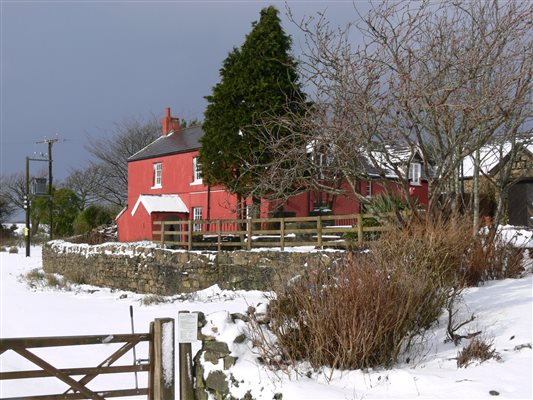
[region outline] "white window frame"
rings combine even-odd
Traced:
[[[367,198],[371,198],[373,194],[372,179],[371,181],[370,179],[366,181],[366,196]]]
[[[162,188],[162,162],[158,162],[153,164],[153,184],[152,189],[158,188]]]
[[[194,157],[193,160],[192,164],[193,174],[193,180],[192,184],[202,184],[203,180],[201,172],[201,166],[198,160],[198,157]]]
[[[193,221],[198,221],[202,219],[202,207],[193,207]],[[199,232],[202,230],[202,226],[201,223],[194,223],[193,226],[193,231],[195,232]]]
[[[421,183],[421,164],[417,162],[411,162],[409,166],[409,179],[411,184],[414,185],[420,185]]]

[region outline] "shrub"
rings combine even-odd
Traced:
[[[65,278],[69,280],[68,281],[79,285],[86,284],[87,282],[86,276],[82,270],[78,268],[79,269],[74,269],[70,271],[69,270],[68,276],[66,273]]]
[[[278,340],[284,358],[293,362],[307,360],[314,367],[327,366],[340,369],[355,369],[379,366],[391,366],[413,336],[429,326],[439,314],[441,302],[437,300],[442,294],[433,295],[437,290],[426,274],[418,274],[404,269],[393,271],[377,266],[372,256],[360,256],[333,275],[320,271],[315,271],[309,276],[298,280],[286,288],[270,306],[271,327]]]
[[[71,289],[69,282],[65,278],[56,276],[56,274],[46,273],[39,269],[35,268],[25,274],[20,276],[20,280],[24,282],[31,288],[50,288],[67,290]]]
[[[354,369],[381,366],[390,366],[396,362],[400,355],[410,350],[414,341],[435,323],[442,311],[453,288],[459,286],[458,277],[464,254],[471,241],[470,231],[457,221],[451,222],[438,221],[412,224],[405,228],[384,233],[380,240],[372,244],[368,253],[354,253],[335,271],[320,269],[311,270],[306,276],[299,277],[277,293],[277,299],[271,302],[269,318],[272,331],[277,338],[280,349],[278,359],[292,364],[305,359],[315,368],[326,366],[341,369]],[[267,363],[279,363],[279,360],[267,360]]]
[[[459,296],[462,285],[462,275],[466,262],[465,255],[474,240],[463,222],[455,220],[437,220],[414,222],[404,227],[383,233],[380,239],[370,245],[370,251],[366,253],[352,253],[335,271],[317,268],[294,280],[276,293],[276,300],[271,302],[269,310],[270,329],[277,339],[278,352],[272,351],[272,345],[264,342],[259,345],[268,364],[278,364],[282,362],[292,364],[305,360],[315,368],[326,366],[341,369],[353,369],[393,365],[401,355],[409,352],[414,344],[438,319],[451,294]],[[256,325],[254,337],[256,342],[266,336],[258,331]],[[269,355],[278,354],[274,359],[268,359]]]
[[[109,224],[113,221],[113,216],[111,211],[107,208],[102,206],[94,205],[90,205],[79,214],[74,221],[74,233],[79,234],[85,233],[99,226]]]
[[[155,305],[168,302],[168,300],[166,297],[159,295],[148,295],[143,297],[140,301],[142,305],[146,306]]]
[[[490,341],[485,341],[476,337],[470,342],[468,346],[459,351],[457,357],[457,365],[459,368],[464,367],[468,367],[473,361],[477,360],[481,363],[490,359],[494,359],[499,360],[501,359],[500,355],[493,348],[493,343]]]
[[[41,269],[35,268],[30,271],[26,274],[22,276],[23,279],[28,282],[35,282],[44,280],[45,274]]]
[[[7,252],[7,248],[3,246],[0,246],[0,252]]]
[[[13,246],[9,248],[9,253],[12,254],[18,254],[18,247],[14,246]]]
[[[103,229],[97,228],[93,229],[85,233],[68,238],[68,241],[72,243],[84,243],[92,245],[100,244],[112,241],[116,241],[116,226],[109,226],[107,227],[100,227]]]
[[[44,276],[45,280],[45,286],[51,287],[54,288],[62,288],[66,286],[64,279],[60,278],[54,274],[48,273],[47,272]]]
[[[5,243],[3,244],[12,242],[15,237],[14,232],[14,231],[11,226],[11,228],[4,227],[4,225],[0,223],[0,242]]]
[[[401,227],[383,233],[380,239],[370,245],[367,253],[352,253],[332,271],[324,268],[309,269],[306,274],[292,280],[284,287],[276,291],[274,298],[270,303],[266,323],[252,323],[249,334],[266,364],[279,368],[306,360],[314,368],[325,366],[338,369],[354,369],[393,365],[403,355],[411,357],[414,346],[437,321],[445,306],[453,311],[449,316],[449,329],[454,339],[473,337],[457,335],[456,330],[473,320],[456,321],[453,305],[460,297],[465,284],[496,277],[502,269],[508,273],[518,270],[518,257],[513,250],[486,238],[472,237],[469,219],[437,219],[413,221]],[[481,260],[476,254],[483,250]],[[266,325],[271,330],[265,333]]]
[[[470,286],[475,286],[482,282],[489,280],[519,277],[524,270],[523,250],[501,241],[496,233],[492,231],[489,231],[475,239],[465,257],[464,282]]]
[[[373,199],[366,205],[366,212],[372,214],[378,215],[383,214],[406,210],[409,209],[409,204],[398,196],[394,195],[379,194],[371,198]]]

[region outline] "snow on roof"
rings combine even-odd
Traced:
[[[147,211],[150,214],[154,212],[171,212],[186,213],[190,212],[178,194],[168,194],[166,195],[140,195],[132,211],[132,216],[134,216],[137,210],[138,206],[142,203],[144,207]]]
[[[381,150],[369,150],[362,147],[359,150],[359,161],[369,177],[381,177],[383,174],[386,178],[395,179],[399,178],[396,171],[400,170],[406,174],[408,165],[416,154],[423,158],[417,146],[413,148],[406,146],[391,146],[387,145]],[[306,150],[308,154],[316,151],[320,152],[325,146],[315,139],[306,146]]]
[[[484,146],[480,149],[481,173],[484,174],[489,174],[498,164],[500,160],[500,150],[502,158],[505,158],[509,153],[512,147],[511,143],[506,143],[502,146],[496,145],[488,145]],[[463,159],[463,178],[473,178],[475,155],[473,154]],[[526,149],[533,154],[533,144],[524,146]]]
[[[420,161],[416,158],[417,163],[421,162],[423,156],[418,147],[411,148],[407,146],[385,146],[384,150],[380,151],[371,151],[367,154],[365,156],[370,166],[369,171],[369,176],[381,176],[383,173],[385,177],[394,179],[399,177],[396,171],[407,175],[408,171],[409,165],[414,160],[415,155],[419,155]],[[427,179],[423,171],[423,179]]]

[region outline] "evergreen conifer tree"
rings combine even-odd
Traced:
[[[269,157],[261,146],[257,133],[266,116],[284,116],[290,107],[290,112],[297,112],[305,97],[299,85],[295,59],[290,55],[291,39],[282,29],[277,9],[271,6],[261,10],[259,22],[252,23],[252,29],[241,48],[232,50],[224,62],[220,72],[221,81],[213,88],[212,94],[206,97],[208,104],[203,125],[204,133],[200,155],[203,178],[210,185],[222,184],[231,192],[237,194],[238,198],[246,198],[250,177],[241,169],[242,161],[250,159],[253,153]]]

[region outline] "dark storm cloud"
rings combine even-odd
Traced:
[[[45,150],[44,145],[35,145],[36,141],[59,134],[62,140],[54,148],[56,177],[65,178],[69,168],[82,167],[89,158],[84,148],[88,135],[104,135],[112,131],[113,122],[162,114],[165,107],[171,106],[174,114],[187,119],[201,118],[206,104],[204,98],[219,79],[218,70],[232,47],[241,45],[263,6],[274,4],[280,10],[285,30],[293,36],[293,52],[298,53],[302,33],[285,17],[285,2],[269,2],[179,1],[173,2],[1,1],[1,102],[1,169],[4,174],[24,170],[24,156]],[[333,24],[343,24],[356,18],[353,2],[288,2],[297,19],[326,10],[326,14]],[[359,10],[368,8],[367,3],[356,3]]]

